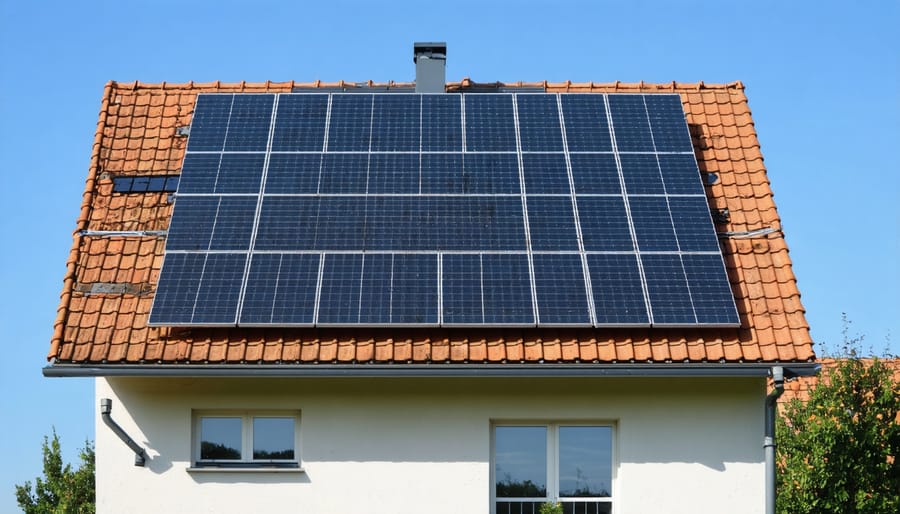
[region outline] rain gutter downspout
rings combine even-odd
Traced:
[[[112,400],[108,398],[102,398],[100,402],[101,415],[104,422],[135,454],[135,466],[144,466],[147,458],[145,450],[134,441],[111,417]]]
[[[784,391],[784,369],[780,366],[771,367],[771,372],[774,388],[766,397],[765,406],[765,433],[764,442],[765,464],[765,514],[775,514],[776,498],[776,469],[775,465],[776,431],[777,401]]]

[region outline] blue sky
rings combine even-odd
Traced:
[[[0,168],[6,197],[1,229],[7,240],[0,257],[0,342],[4,350],[0,373],[4,419],[0,481],[0,512],[14,512],[13,486],[40,473],[40,439],[55,425],[70,461],[85,438],[93,438],[93,382],[80,379],[45,379],[41,376],[84,185],[103,87],[108,80],[154,82],[299,80],[412,80],[412,42],[436,40],[448,41],[448,80],[469,77],[477,81],[671,81],[719,83],[741,80],[745,85],[815,341],[833,343],[840,340],[842,311],[854,322],[850,332],[863,334],[878,353],[888,342],[893,353],[900,353],[898,167],[896,148],[900,139],[898,108],[898,2],[890,1],[845,3],[828,1],[678,2],[467,1],[441,2],[266,2],[158,0],[151,2],[23,2],[0,0]]]

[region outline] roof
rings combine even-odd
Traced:
[[[670,83],[554,83],[476,84],[466,79],[448,85],[449,91],[501,86],[512,90],[542,88],[549,92],[596,92],[680,93],[701,172],[719,177],[706,191],[712,209],[728,209],[730,220],[716,225],[719,233],[734,232],[738,237],[722,237],[723,254],[741,320],[741,328],[584,328],[570,329],[548,328],[219,328],[149,327],[147,322],[166,242],[158,232],[167,230],[172,206],[165,193],[113,194],[114,176],[178,174],[187,142],[176,130],[189,124],[198,92],[288,92],[300,88],[333,88],[361,86],[348,83],[212,83],[156,84],[108,82],[105,89],[87,179],[48,357],[54,365],[175,364],[402,364],[657,363],[729,363],[807,362],[815,359],[808,326],[744,90],[740,82],[721,85]],[[363,86],[409,86],[408,84],[368,84]],[[766,227],[774,230],[767,234],[751,234]]]

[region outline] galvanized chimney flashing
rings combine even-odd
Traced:
[[[446,78],[446,42],[415,42],[414,47],[414,61],[416,68],[415,93],[444,93]]]

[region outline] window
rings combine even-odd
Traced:
[[[194,419],[194,463],[197,468],[209,467],[230,468],[299,468],[299,413],[295,411],[268,411],[264,412],[244,411],[195,412]]]
[[[609,514],[612,509],[612,485],[613,467],[612,444],[613,429],[608,425],[569,423],[544,423],[540,424],[495,424],[493,434],[493,448],[494,514],[537,514],[542,503],[549,501],[562,503],[565,514]]]

